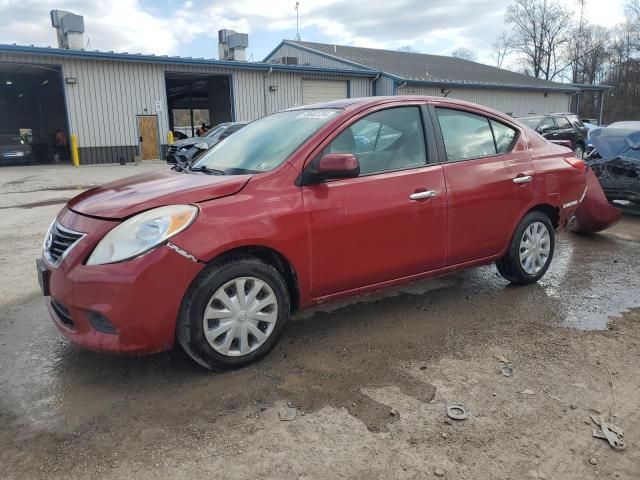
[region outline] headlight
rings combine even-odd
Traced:
[[[98,244],[87,261],[87,265],[98,265],[118,262],[136,257],[154,248],[188,227],[194,220],[198,211],[197,207],[190,205],[171,205],[153,209],[137,215],[125,221],[107,233]]]

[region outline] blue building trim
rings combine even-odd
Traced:
[[[257,62],[222,61],[218,60],[199,58],[121,53],[94,51],[72,50],[44,47],[9,45],[0,45],[0,53],[34,55],[83,59],[149,63],[179,65],[188,65],[268,71],[269,70],[287,72],[320,73],[356,76],[374,77],[378,72],[370,69],[355,70],[347,69],[338,69],[308,66],[273,64]]]
[[[235,105],[235,99],[234,80],[234,76],[232,73],[229,77],[230,88],[231,112],[232,120],[233,122],[237,121]]]

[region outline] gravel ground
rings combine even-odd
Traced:
[[[79,350],[60,337],[49,319],[32,270],[45,230],[64,200],[87,186],[147,169],[166,168],[160,164],[81,168],[14,167],[0,169],[0,260],[6,281],[0,291],[0,479],[244,478],[312,479],[343,478],[553,479],[640,478],[640,367],[640,303],[637,288],[640,278],[640,217],[628,217],[608,232],[584,237],[561,232],[553,265],[540,284],[519,288],[509,287],[490,265],[301,313],[294,318],[276,349],[264,361],[239,371],[215,375],[196,366],[180,350],[142,358],[118,358]],[[594,413],[624,428],[627,450],[614,451],[605,440],[592,437]],[[463,421],[447,420],[444,407],[456,403],[464,405],[470,416]],[[511,362],[512,374],[504,377],[504,360]],[[281,421],[280,415],[295,413],[293,421]]]

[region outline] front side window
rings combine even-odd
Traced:
[[[420,166],[424,166],[426,162],[426,153],[422,121],[419,106],[402,107],[392,108],[373,113],[355,123],[346,129],[332,141],[323,153],[350,153],[356,156],[360,164],[361,175],[390,171]]]
[[[496,155],[496,148],[488,118],[467,112],[442,108],[437,108],[436,110],[446,151],[447,161],[457,161]]]
[[[252,173],[260,173],[272,170],[280,165],[304,142],[339,113],[340,109],[300,109],[281,112],[261,118],[245,126],[222,142],[217,143],[214,147],[209,150],[189,168],[193,170],[208,170],[230,175]]]

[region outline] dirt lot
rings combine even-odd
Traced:
[[[640,478],[640,297],[640,217],[628,217],[607,233],[585,237],[561,233],[553,266],[538,286],[511,288],[489,266],[415,284],[295,316],[278,347],[263,362],[239,371],[214,375],[196,366],[180,351],[143,358],[117,358],[80,351],[61,338],[48,318],[31,269],[45,230],[60,204],[20,205],[71,196],[68,177],[24,178],[41,174],[36,168],[0,169],[0,258],[4,280],[0,292],[0,479],[246,478],[311,479],[342,478],[555,479]],[[626,451],[614,451],[605,440],[593,438],[591,414],[598,414],[625,429]],[[74,178],[116,177],[138,166],[85,169]],[[445,422],[445,406],[452,403],[464,404],[470,415],[467,420]],[[277,411],[288,404],[296,410],[296,419],[281,422]],[[495,356],[504,356],[514,367],[510,378],[502,374],[503,364]]]

